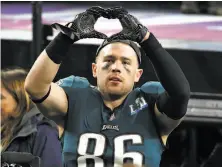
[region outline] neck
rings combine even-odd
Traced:
[[[121,105],[127,96],[128,94],[125,95],[117,98],[117,95],[116,98],[113,98],[112,95],[104,96],[103,95],[103,100],[105,105],[112,110],[117,107]]]

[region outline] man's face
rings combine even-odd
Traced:
[[[138,82],[140,77],[141,77],[143,71],[142,69],[138,69],[138,63],[137,56],[134,50],[128,45],[123,43],[117,42],[109,44],[102,49],[99,54],[97,58],[96,63],[93,63],[92,66],[93,76],[98,79],[97,80],[97,85],[102,94],[107,95],[112,95],[123,96],[127,94],[133,89],[134,83],[134,82]]]

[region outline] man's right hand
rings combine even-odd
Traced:
[[[95,38],[104,39],[108,37],[104,34],[95,30],[94,27],[95,24],[99,17],[103,16],[106,12],[106,10],[98,6],[96,6],[88,9],[84,12],[77,15],[75,19],[71,22],[67,23],[66,26],[56,23],[52,24],[52,27],[58,30],[69,37],[75,42],[81,39],[88,38]]]

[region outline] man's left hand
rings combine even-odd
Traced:
[[[148,36],[147,34],[149,33],[147,28],[141,24],[138,20],[138,19],[133,16],[129,14],[123,14],[119,19],[120,22],[122,26],[123,30],[120,32],[116,34],[115,34],[108,38],[109,41],[118,39],[123,40],[129,40],[134,41],[138,43],[141,43],[144,39],[144,38]]]

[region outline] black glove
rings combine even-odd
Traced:
[[[105,14],[103,16],[104,18],[111,19],[120,19],[126,14],[128,14],[128,11],[123,8],[119,6],[117,6],[115,7],[109,8],[107,9]]]
[[[91,7],[84,12],[77,15],[75,19],[71,22],[67,24],[64,26],[57,23],[52,24],[52,27],[60,31],[60,32],[48,45],[45,49],[48,56],[54,63],[59,64],[66,58],[68,54],[67,53],[73,43],[81,39],[88,38],[99,38],[106,39],[107,37],[105,34],[95,31],[94,26],[98,18],[104,15],[106,15],[106,10],[100,7]]]
[[[145,36],[148,31],[148,29],[144,26],[133,16],[129,14],[120,15],[119,20],[122,26],[123,30],[120,32],[116,34],[115,34],[108,38],[108,41],[119,39],[122,40],[129,40],[134,41],[138,43],[141,43]]]
[[[94,26],[98,18],[104,15],[106,15],[106,10],[100,7],[96,6],[88,9],[84,12],[77,15],[75,19],[71,22],[67,23],[66,26],[61,25],[57,23],[52,24],[51,26],[56,29],[60,31],[64,34],[68,36],[69,38],[73,40],[73,42],[77,41],[81,39],[88,38],[99,38],[104,39],[108,37],[104,34],[99,32],[94,29]]]

